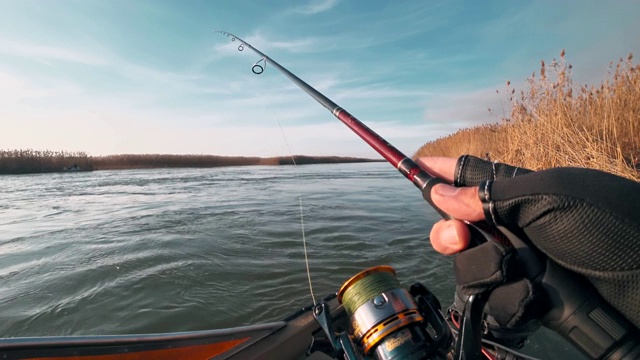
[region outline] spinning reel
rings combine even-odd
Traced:
[[[425,287],[419,283],[414,284],[407,290],[401,287],[396,277],[395,270],[389,266],[377,266],[362,271],[344,283],[338,293],[338,300],[344,307],[349,318],[349,333],[334,333],[328,304],[321,302],[314,307],[314,316],[320,324],[335,350],[347,360],[366,359],[386,360],[407,359],[445,359],[451,350],[453,339],[452,333],[441,311],[441,307],[436,297]]]
[[[377,266],[362,271],[344,283],[338,293],[338,300],[343,306],[348,317],[349,331],[337,333],[334,329],[328,303],[320,302],[313,308],[314,315],[338,356],[347,360],[454,359],[458,360],[479,359],[488,351],[482,344],[489,344],[494,353],[490,358],[532,358],[515,351],[513,347],[520,348],[528,336],[537,330],[538,322],[515,329],[503,329],[484,313],[486,294],[473,295],[463,298],[457,292],[454,305],[447,313],[451,323],[446,320],[442,313],[439,301],[426,287],[418,282],[406,290],[399,284],[394,269],[388,266]],[[544,325],[561,333],[588,356],[600,359],[630,360],[640,358],[640,346],[636,329],[593,292],[584,292],[588,287],[571,278],[556,265],[549,262],[543,284],[555,284],[554,288],[564,293],[551,298],[552,310],[541,320]],[[577,333],[582,337],[577,339],[570,337]],[[566,303],[558,304],[559,299],[565,299]]]

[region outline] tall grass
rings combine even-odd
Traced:
[[[270,165],[290,165],[294,163],[299,165],[308,164],[365,162],[383,160],[376,160],[348,157],[320,156],[305,156],[301,155],[265,158],[259,157],[243,157],[204,155],[141,154],[128,154],[92,157],[83,152],[68,152],[38,151],[30,149],[26,150],[0,150],[0,174],[19,174],[68,171],[71,167],[77,167],[81,171],[132,169],[159,168],[202,168],[232,166]]]
[[[59,172],[74,166],[82,170],[92,171],[91,159],[85,152],[52,151],[48,150],[41,151],[29,149],[21,150],[0,150],[0,174],[20,174],[50,172]]]
[[[231,166],[256,165],[260,164],[260,158],[256,157],[231,157],[207,155],[181,155],[159,154],[124,154],[120,155],[101,156],[92,158],[95,170],[108,170],[131,169],[154,168],[168,168],[185,167],[200,168],[226,166]]]
[[[200,168],[230,166],[275,165],[292,165],[294,160],[298,164],[340,163],[351,162],[360,162],[367,161],[367,159],[350,158],[342,157],[319,157],[295,155],[293,158],[289,156],[283,157],[270,157],[266,158],[258,157],[241,157],[206,155],[182,155],[160,154],[126,154],[124,155],[114,155],[97,157],[93,157],[92,160],[95,170],[120,169],[149,168],[165,168],[169,167],[180,168],[189,167]]]
[[[574,86],[571,75],[572,66],[566,62],[563,49],[559,60],[554,60],[549,64],[542,62],[540,72],[527,79],[529,89],[518,92],[507,83],[508,100],[511,107],[510,116],[498,123],[461,130],[449,136],[427,143],[416,152],[415,156],[458,156],[462,154],[470,154],[537,170],[560,166],[570,166],[595,168],[640,181],[640,66],[633,64],[632,55],[609,65],[609,77],[598,86]]]

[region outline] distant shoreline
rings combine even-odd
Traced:
[[[209,155],[168,155],[117,155],[102,157],[94,157],[93,171],[106,170],[144,169],[165,168],[203,168],[237,166],[269,166],[292,165],[299,165],[345,163],[383,162],[383,159],[374,159],[351,157],[325,156],[307,156],[301,155],[261,158],[263,157],[233,157]]]
[[[255,166],[264,165],[268,166],[289,165],[298,165],[351,163],[384,162],[384,159],[375,159],[352,157],[326,156],[308,156],[302,155],[271,157],[242,157],[207,155],[138,154],[127,154],[103,156],[89,156],[82,152],[77,153],[25,150],[0,150],[0,175],[77,172],[108,170],[151,169],[164,168],[205,168],[235,166]]]

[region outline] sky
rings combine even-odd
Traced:
[[[607,76],[609,63],[640,52],[640,1],[558,0],[538,1],[389,1],[303,0],[299,1],[217,0],[206,1],[86,0],[0,0],[0,149],[21,149],[83,151],[93,156],[125,153],[202,154],[237,156],[286,156],[292,154],[313,155],[381,157],[330,113],[268,64],[263,75],[254,75],[250,69],[261,57],[249,51],[238,51],[238,43],[215,31],[222,30],[235,34],[272,58],[341,106],[410,157],[425,143],[478,124],[499,122],[510,111],[505,92],[507,80],[517,90],[526,89],[526,79],[540,69],[540,60],[551,61],[565,48],[577,84],[600,84]]]

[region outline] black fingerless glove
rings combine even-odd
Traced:
[[[455,176],[455,186],[479,186],[487,222],[505,227],[538,249],[557,264],[587,278],[604,298],[636,326],[640,328],[640,183],[595,170],[579,168],[557,168],[536,172],[507,165],[489,162],[470,156],[464,156],[459,159]],[[493,289],[487,309],[502,326],[516,326],[540,315],[536,300],[541,298],[536,286],[518,274],[517,266],[513,266],[508,249],[492,250],[480,249],[493,246],[488,243],[460,253],[455,260],[456,278],[460,291],[466,295]],[[512,285],[522,281],[517,289],[506,287]],[[484,273],[478,272],[481,267],[489,267]],[[518,306],[506,305],[514,301]]]
[[[515,251],[511,248],[492,241],[480,245],[467,250],[457,255],[454,261],[454,268],[458,291],[464,296],[479,294],[491,290],[487,303],[486,312],[494,318],[498,325],[510,329],[515,329],[529,324],[530,321],[539,319],[548,309],[545,305],[543,293],[538,285],[526,278],[520,270]]]

